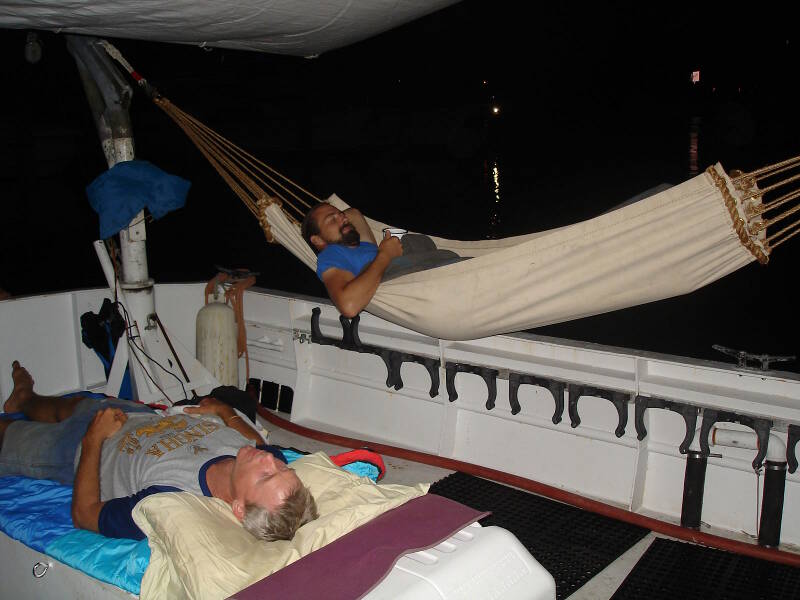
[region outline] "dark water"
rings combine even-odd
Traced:
[[[731,43],[725,21],[706,28],[703,14],[666,15],[651,7],[576,15],[561,7],[539,8],[539,20],[524,19],[517,5],[465,2],[378,38],[311,60],[118,40],[119,49],[172,101],[322,197],[334,192],[372,217],[412,229],[462,239],[501,237],[564,225],[596,215],[659,183],[679,183],[719,160],[727,168],[750,169],[800,153],[800,119],[796,110],[798,51],[779,14],[758,26],[749,46]],[[0,31],[4,88],[0,118],[0,180],[5,209],[0,286],[17,295],[105,284],[90,243],[97,236],[97,218],[85,200],[84,187],[106,168],[75,68],[60,36],[44,34],[44,60],[36,66],[22,60],[24,32]],[[701,358],[722,358],[710,346],[715,343],[760,353],[798,354],[795,282],[800,242],[796,239],[775,251],[768,267],[753,265],[688,296],[535,330],[542,334]],[[131,109],[138,156],[193,182],[186,207],[148,226],[150,270],[158,282],[210,279],[215,264],[258,270],[260,286],[316,295],[325,292],[314,275],[280,247],[267,245],[256,222],[175,126],[140,94]],[[691,84],[689,74],[700,68],[701,83]]]

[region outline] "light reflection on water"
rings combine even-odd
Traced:
[[[497,149],[490,149],[480,163],[483,181],[480,202],[486,202],[487,208],[483,236],[487,239],[496,239],[529,232],[518,230],[522,222],[515,218],[503,222],[502,213],[521,209],[529,212],[530,206],[519,192],[531,183],[519,177],[519,169],[515,169],[512,160],[510,169],[503,168],[503,191],[501,195],[501,158]],[[703,171],[705,158],[701,155],[701,142],[706,136],[703,130],[706,125],[700,116],[691,116],[684,127],[684,150],[669,157],[660,157],[658,164],[664,172],[638,170],[635,164],[627,174],[626,182],[634,181],[642,185],[639,189],[621,186],[619,192],[603,188],[604,197],[617,200],[612,204],[603,207],[601,212],[619,204],[636,193],[642,192],[662,183],[677,184],[696,176]],[[561,197],[566,212],[572,207],[580,212],[580,205],[575,199],[580,191],[579,185],[572,185],[571,190],[572,196]],[[617,152],[621,157],[630,149],[612,145],[607,148],[609,156]],[[507,145],[502,148],[504,153],[510,155],[518,151],[517,147]],[[578,176],[588,180],[594,175],[588,172]],[[474,234],[481,236],[479,228]],[[541,186],[543,182],[537,182],[536,186]],[[644,167],[649,166],[642,161]]]
[[[699,144],[699,134],[701,121],[699,117],[693,117],[690,122],[689,133],[688,159],[689,177],[693,177],[699,174],[699,162],[698,158]]]
[[[500,172],[497,159],[494,159],[491,164],[490,180],[491,198],[490,196],[489,219],[486,237],[488,239],[496,239],[498,236],[498,232],[500,225]]]

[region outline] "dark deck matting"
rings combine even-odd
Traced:
[[[615,594],[612,600],[666,599],[739,600],[786,600],[800,598],[800,569],[789,566],[719,550],[666,539],[657,538],[643,556]]]
[[[492,511],[492,515],[480,521],[483,526],[496,525],[512,532],[529,551],[555,577],[558,600],[568,597],[648,533],[647,529],[618,521],[499,484],[457,472],[433,484],[429,492],[455,500],[478,510]]]

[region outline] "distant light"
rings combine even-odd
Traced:
[[[483,80],[482,83],[484,86],[487,85],[488,85],[488,81],[487,80]]]
[[[27,61],[31,64],[36,64],[42,59],[42,45],[36,32],[29,32],[26,38],[26,42],[24,48],[24,54]]]
[[[499,114],[500,110],[499,106],[493,106],[492,109],[492,113],[496,115]]]
[[[700,82],[700,72],[701,71],[697,70],[692,72],[691,77],[691,82],[695,84]]]

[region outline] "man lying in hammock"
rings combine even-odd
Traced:
[[[316,504],[308,489],[303,485],[277,448],[253,445],[263,443],[260,435],[227,405],[214,398],[206,398],[197,406],[184,408],[185,413],[162,417],[145,405],[115,398],[94,399],[80,396],[67,398],[42,396],[34,392],[32,376],[15,360],[11,369],[14,387],[4,406],[5,413],[24,413],[30,420],[0,420],[0,475],[15,474],[73,484],[72,516],[75,527],[98,532],[109,537],[141,539],[145,537],[132,518],[132,510],[138,501],[148,495],[163,491],[186,491],[225,500],[246,529],[257,538],[266,540],[291,539],[300,526],[317,517]]]
[[[381,282],[413,272],[446,265],[463,259],[456,254],[446,250],[439,250],[428,236],[417,234],[405,234],[401,239],[391,236],[387,231],[379,246],[365,219],[358,209],[352,208],[342,211],[328,203],[320,203],[311,208],[304,218],[301,228],[302,236],[317,255],[317,275],[325,286],[329,296],[341,314],[349,318],[354,317],[369,304]]]

